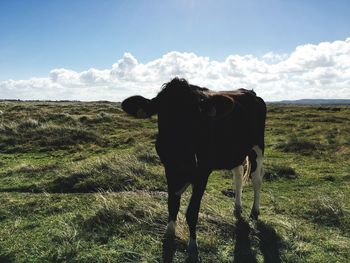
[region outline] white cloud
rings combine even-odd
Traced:
[[[291,54],[279,54],[270,52],[260,57],[249,55],[230,55],[223,61],[217,61],[192,53],[170,52],[157,59],[144,64],[139,62],[132,54],[127,53],[108,69],[101,70],[92,68],[85,71],[79,72],[62,68],[51,70],[47,78],[33,78],[25,80],[9,80],[0,82],[0,98],[17,99],[39,99],[60,100],[64,99],[77,100],[107,100],[120,101],[131,95],[138,94],[148,97],[155,96],[163,83],[168,81],[175,76],[184,77],[194,84],[218,90],[244,88],[253,89],[267,101],[275,100],[309,98],[350,98],[350,37],[344,41],[324,42],[314,45],[309,44],[298,46]]]

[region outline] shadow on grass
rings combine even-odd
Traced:
[[[256,256],[256,250],[252,249],[257,245],[266,263],[281,263],[281,257],[280,252],[282,248],[282,238],[278,235],[273,227],[261,221],[256,222],[256,229],[252,228],[246,220],[242,218],[236,220],[234,235],[236,240],[233,257],[233,262],[242,263],[240,262],[254,263],[258,262]],[[169,238],[163,237],[163,247],[162,262],[169,263],[173,262],[174,256],[177,250],[185,251],[186,247],[186,244],[175,238]],[[201,262],[197,253],[196,255],[188,256],[185,262]],[[250,239],[255,236],[258,239],[258,245]]]
[[[264,262],[281,262],[281,258],[280,251],[282,248],[282,238],[278,235],[273,227],[261,221],[257,221],[257,230],[259,231],[258,236],[260,241],[259,246],[264,258]]]
[[[280,253],[282,246],[282,239],[277,234],[274,228],[265,223],[261,221],[258,221],[256,227],[257,233],[252,229],[247,221],[243,219],[238,219],[236,222],[235,234],[236,240],[236,244],[234,250],[234,262],[257,262],[256,256],[256,252],[252,249],[252,245],[250,237],[251,233],[255,234],[259,240],[259,248],[264,258],[264,262],[270,262],[277,263],[281,262]]]
[[[4,188],[0,189],[0,192],[3,193],[11,192],[26,193],[40,193],[44,192],[36,187],[29,187],[23,186],[25,187],[16,187]]]
[[[257,262],[255,253],[253,252],[251,243],[250,238],[251,229],[248,222],[241,218],[240,218],[236,220],[235,231],[236,244],[234,250],[234,262],[240,263],[241,262]]]
[[[5,252],[2,251],[1,246],[0,249],[0,262],[3,263],[10,263],[15,262],[15,258],[13,254],[9,254]]]
[[[187,250],[187,244],[176,237],[169,237],[165,235],[164,235],[163,239],[162,252],[162,262],[165,263],[172,263],[175,255],[176,251],[180,251],[183,252]],[[186,256],[185,263],[197,263],[201,262],[200,258],[198,253],[186,253]]]
[[[0,262],[5,263],[10,263],[15,262],[14,258],[11,256],[5,255],[1,255],[0,253]]]
[[[185,242],[182,241],[176,237],[171,237],[164,235],[163,239],[162,250],[162,262],[167,263],[171,263],[177,250],[181,251],[185,251],[187,247]],[[198,256],[198,254],[196,259],[192,258],[187,258],[186,262],[188,263],[193,262],[199,262]]]

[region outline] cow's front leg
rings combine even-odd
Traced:
[[[196,228],[200,206],[201,201],[207,184],[209,173],[205,173],[198,176],[198,180],[193,184],[192,189],[192,193],[190,201],[186,211],[186,220],[189,227],[189,232],[190,234],[188,246],[188,253],[191,254],[197,254],[198,252],[198,248],[196,238]]]
[[[264,173],[263,168],[263,154],[261,149],[259,146],[255,146],[254,145],[253,150],[255,154],[252,156],[250,156],[252,165],[252,171],[251,175],[252,179],[254,194],[254,199],[253,206],[252,208],[250,217],[253,219],[257,220],[260,212],[259,210],[260,200],[260,192]]]
[[[241,200],[242,196],[243,178],[243,167],[241,164],[233,169],[233,173],[235,181],[235,199],[234,216],[235,214],[236,218],[240,218],[241,217],[242,209],[242,202]]]
[[[180,200],[181,196],[176,194],[175,192],[169,192],[168,195],[168,222],[165,235],[169,238],[174,238],[175,236],[175,232],[177,215],[179,210],[180,204]]]

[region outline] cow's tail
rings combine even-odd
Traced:
[[[245,171],[243,175],[243,180],[244,184],[248,181],[250,176],[251,170],[251,163],[248,156],[246,157],[245,166]]]

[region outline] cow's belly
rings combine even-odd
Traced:
[[[232,120],[229,118],[225,120],[217,122],[208,128],[208,132],[202,134],[203,138],[201,141],[207,142],[202,145],[202,152],[205,160],[213,170],[218,169],[231,169],[243,163],[252,146],[251,130],[245,120],[238,117]]]
[[[250,149],[251,148],[249,144],[241,144],[231,145],[227,143],[223,142],[218,142],[214,143],[211,143],[208,148],[207,148],[198,155],[202,165],[207,166],[212,170],[232,169],[237,166],[243,163]]]
[[[232,169],[243,163],[247,155],[248,151],[247,149],[242,149],[239,151],[236,149],[231,149],[233,148],[229,149],[219,149],[221,150],[213,153],[210,159],[210,161],[212,169]]]

